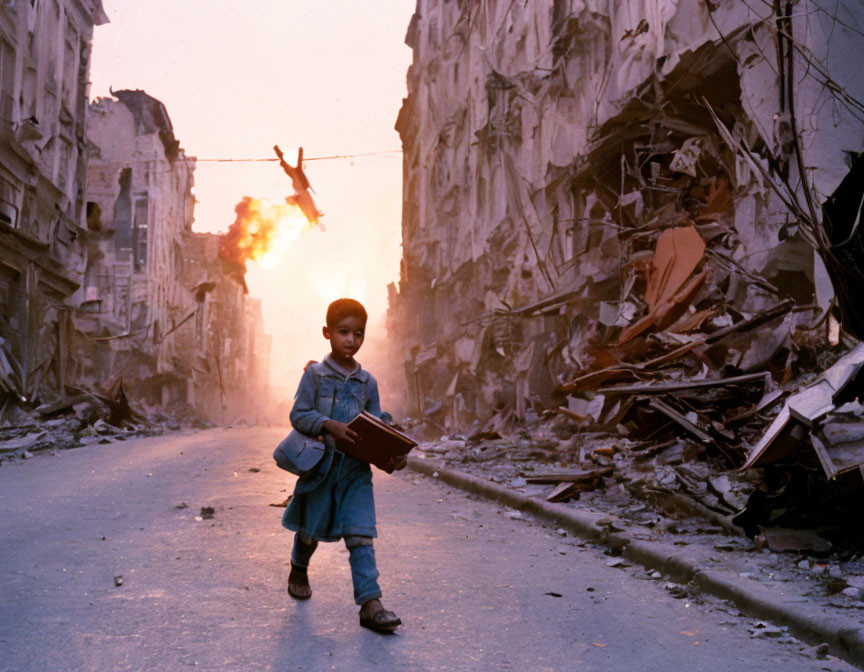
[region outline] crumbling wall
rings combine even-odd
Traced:
[[[269,402],[269,370],[271,339],[265,332],[260,300],[248,296],[240,285],[224,273],[219,253],[223,235],[191,233],[187,236],[184,247],[183,285],[193,288],[198,305],[194,318],[177,331],[180,347],[191,367],[191,404],[210,420],[242,420],[257,422]]]
[[[83,187],[86,179],[85,130],[90,49],[94,26],[107,22],[100,0],[41,2],[14,0],[0,5],[0,388],[6,404],[11,397],[21,403],[52,400],[64,394],[68,383],[66,339],[70,310],[78,302],[85,255],[80,235],[84,227]]]
[[[88,221],[88,258],[85,276],[85,300],[78,312],[77,322],[92,339],[94,350],[104,349],[101,357],[80,363],[82,375],[97,376],[104,367],[95,360],[108,358],[109,369],[116,374],[123,372],[132,393],[157,407],[188,404],[185,375],[175,343],[174,330],[194,302],[189,291],[179,281],[184,235],[192,229],[187,204],[192,199],[194,160],[186,158],[173,134],[171,123],[162,103],[140,91],[117,91],[115,99],[100,99],[91,104],[88,137],[94,147],[86,199],[91,215]]]
[[[775,322],[702,353],[705,366],[745,371],[770,370],[778,379],[789,378],[808,337],[805,328],[831,301],[831,285],[814,247],[825,253],[818,208],[848,171],[847,154],[862,151],[864,83],[852,54],[860,50],[864,11],[848,4],[829,14],[819,3],[707,3],[694,0],[487,2],[420,0],[405,39],[414,52],[405,101],[396,124],[404,149],[403,256],[399,287],[391,292],[389,330],[398,358],[404,362],[405,414],[422,417],[430,428],[447,431],[495,416],[495,423],[528,416],[615,376],[593,375],[616,364],[631,364],[792,301],[796,307],[779,327]]]
[[[116,91],[113,99],[100,99],[91,104],[88,137],[93,147],[87,194],[87,266],[85,276],[86,297],[76,313],[76,376],[98,386],[106,379],[123,378],[131,398],[152,411],[195,414],[216,422],[245,415],[246,405],[268,378],[256,368],[253,340],[264,329],[259,310],[250,309],[240,287],[223,275],[218,259],[218,237],[193,233],[194,159],[186,156],[173,132],[171,121],[163,104],[142,91]]]

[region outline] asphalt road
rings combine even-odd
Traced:
[[[285,592],[291,537],[278,523],[283,509],[269,506],[290,493],[293,478],[274,467],[270,455],[283,430],[237,428],[87,447],[0,466],[0,670],[18,672],[160,670],[254,671],[261,670],[437,670],[724,671],[852,669],[836,661],[818,661],[801,653],[798,641],[751,636],[752,623],[720,603],[675,598],[638,568],[609,567],[601,551],[532,521],[515,519],[496,506],[408,472],[375,475],[379,536],[376,545],[385,606],[399,613],[405,625],[392,637],[360,629],[352,596],[347,553],[342,544],[322,544],[309,571],[314,593],[310,602],[296,603]],[[213,519],[195,520],[208,505],[216,510]]]

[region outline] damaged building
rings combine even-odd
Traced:
[[[38,3],[13,0],[0,5],[0,234],[0,390],[20,403],[53,399],[62,394],[68,379],[65,340],[73,307],[83,300],[82,278],[86,254],[80,234],[85,228],[86,139],[85,134],[91,45],[94,27],[108,22],[100,0],[53,0]]]
[[[121,377],[130,397],[146,409],[198,414],[212,420],[233,419],[247,412],[248,399],[267,394],[267,370],[257,363],[269,359],[269,342],[264,334],[259,301],[246,297],[242,289],[222,273],[218,258],[219,236],[194,233],[194,160],[180,147],[164,104],[142,91],[123,90],[91,103],[88,137],[92,147],[87,188],[87,259],[84,277],[85,298],[75,314],[74,375],[94,388]]]
[[[408,94],[396,123],[404,148],[403,257],[399,288],[391,287],[390,334],[401,349],[408,415],[421,417],[434,431],[462,429],[477,420],[524,418],[569,401],[572,412],[612,421],[608,407],[587,409],[599,386],[645,378],[636,369],[652,359],[750,319],[746,333],[689,348],[689,368],[746,373],[770,370],[778,381],[790,378],[807,334],[800,327],[816,322],[832,301],[831,281],[818,251],[823,240],[819,207],[837,187],[862,149],[864,82],[847,58],[861,44],[862,11],[848,7],[831,16],[815,3],[740,3],[647,0],[621,3],[558,0],[533,3],[420,0],[406,37],[415,57],[408,74]],[[838,336],[833,312],[822,321]]]
[[[506,454],[585,469],[594,488],[602,471],[634,492],[682,492],[724,515],[739,511],[757,481],[763,499],[738,521],[749,531],[776,519],[776,511],[817,507],[851,485],[860,489],[864,447],[857,367],[835,362],[864,336],[856,297],[864,284],[864,253],[858,225],[864,189],[864,81],[856,55],[864,41],[864,8],[845,2],[828,11],[817,2],[710,3],[693,0],[478,2],[419,0],[405,39],[415,55],[408,73],[408,93],[395,125],[403,140],[403,255],[399,286],[391,285],[388,328],[405,400],[402,410],[429,437],[450,436],[445,454],[468,463]],[[550,497],[574,496],[584,484],[574,481]],[[729,469],[761,468],[740,478]]]
[[[257,420],[270,395],[269,375],[272,335],[265,333],[261,300],[248,296],[243,286],[226,274],[220,252],[223,234],[194,233],[186,238],[182,282],[193,289],[197,304],[193,318],[176,332],[178,347],[191,367],[191,382],[196,408],[221,409],[219,413],[210,412],[210,418]]]

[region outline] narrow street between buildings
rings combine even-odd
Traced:
[[[352,599],[347,553],[342,544],[322,544],[309,571],[314,594],[309,602],[294,602],[285,592],[291,534],[280,527],[281,504],[292,489],[292,478],[275,467],[270,456],[284,429],[236,427],[94,445],[7,463],[0,467],[0,670],[14,672],[157,670],[646,670],[834,670],[853,669],[839,660],[824,657],[778,628],[741,616],[733,606],[693,593],[677,597],[642,568],[614,566],[600,548],[409,470],[390,476],[375,470],[379,538],[376,543],[385,606],[397,612],[405,624],[392,637],[361,629]]]

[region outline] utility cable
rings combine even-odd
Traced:
[[[317,157],[304,157],[303,162],[314,161],[345,159],[388,154],[402,153],[401,149],[395,150],[386,150],[354,154],[336,155]],[[204,158],[185,157],[183,160],[199,162],[239,163],[248,162],[278,162],[281,160],[277,158]]]

